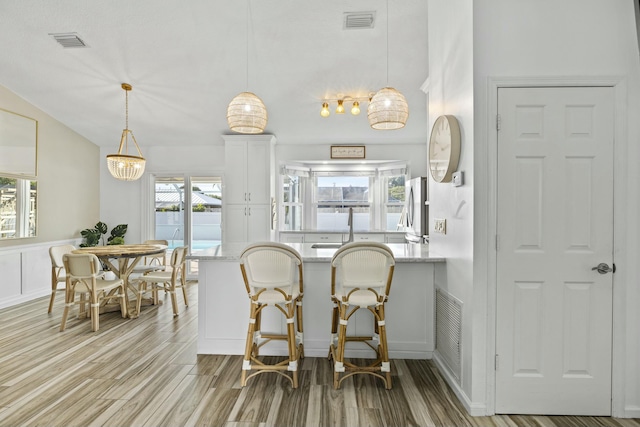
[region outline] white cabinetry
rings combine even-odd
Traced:
[[[305,239],[305,238],[304,234],[298,233],[281,233],[280,236],[280,242],[285,243],[304,243]]]
[[[394,233],[387,233],[385,237],[385,242],[388,243],[405,243],[406,241],[405,236],[404,234]]]
[[[306,233],[305,236],[304,241],[308,243],[340,243],[343,241],[341,233]]]
[[[349,233],[335,232],[329,232],[325,233],[319,232],[299,232],[289,231],[280,233],[280,242],[287,243],[339,243],[346,242],[349,237]],[[384,243],[405,243],[405,237],[404,233],[376,232],[356,232],[354,235],[354,241],[370,241]]]
[[[374,242],[385,243],[385,233],[354,233],[354,242]],[[344,241],[348,240],[349,236],[347,233],[344,237]]]
[[[225,141],[225,169],[223,199],[223,225],[224,229],[223,242],[227,243],[238,242],[251,242],[271,239],[271,203],[275,182],[273,175],[274,152],[275,138],[271,135],[227,135],[222,137]]]

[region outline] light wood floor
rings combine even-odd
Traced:
[[[190,290],[191,306],[187,308],[180,302],[180,316],[173,318],[168,297],[163,305],[144,307],[138,319],[123,319],[116,313],[101,314],[99,332],[91,333],[89,320],[71,318],[64,333],[59,332],[63,296],[59,294],[53,314],[47,315],[48,297],[0,311],[0,426],[391,426],[611,426],[640,427],[640,420],[585,417],[506,416],[469,418],[431,361],[395,360],[391,364],[394,375],[393,390],[385,390],[380,382],[369,376],[359,376],[345,381],[341,390],[333,390],[329,361],[321,358],[307,358],[303,361],[299,389],[292,390],[288,381],[276,374],[265,374],[254,377],[244,389],[239,386],[241,356],[196,355],[197,313],[197,289],[194,285]]]

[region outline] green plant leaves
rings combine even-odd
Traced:
[[[98,222],[95,226],[95,228],[99,233],[103,235],[107,233],[108,229],[108,227],[105,223],[101,222]]]
[[[106,234],[108,230],[108,226],[103,222],[100,221],[96,224],[94,229],[86,229],[81,231],[81,236],[85,239],[80,245],[80,247],[91,247],[96,246],[100,243],[101,237],[104,246],[104,240],[102,236]],[[127,232],[128,226],[127,224],[119,224],[111,230],[111,234],[107,241],[107,245],[119,245],[125,243],[124,236]]]
[[[123,237],[115,236],[110,236],[108,240],[107,245],[120,245],[125,243],[125,241]]]
[[[81,231],[81,234],[84,239],[84,242],[80,244],[80,247],[90,247],[97,246],[100,240],[101,234],[97,229],[86,229]]]

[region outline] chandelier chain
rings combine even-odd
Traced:
[[[128,93],[129,91],[125,89],[125,129],[129,130],[128,129]]]

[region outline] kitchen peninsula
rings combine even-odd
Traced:
[[[395,255],[396,265],[388,303],[386,309],[388,340],[391,358],[431,358],[435,346],[434,327],[434,299],[436,280],[443,280],[445,258],[428,252],[428,245],[412,244],[388,244]],[[233,243],[193,252],[187,258],[199,261],[198,312],[198,354],[243,354],[248,324],[249,302],[239,266],[239,256],[246,244]],[[304,283],[303,316],[305,356],[326,358],[329,346],[331,322],[330,277],[330,262],[336,248],[312,248],[311,244],[290,243],[302,255],[304,266]],[[371,313],[360,310],[350,322],[350,331],[361,335],[370,334],[373,326]],[[283,332],[285,325],[278,314],[269,309],[262,317],[262,331]],[[278,342],[265,346],[260,353],[266,355],[286,354],[285,343]],[[371,357],[372,351],[364,346],[347,351],[347,357]]]

